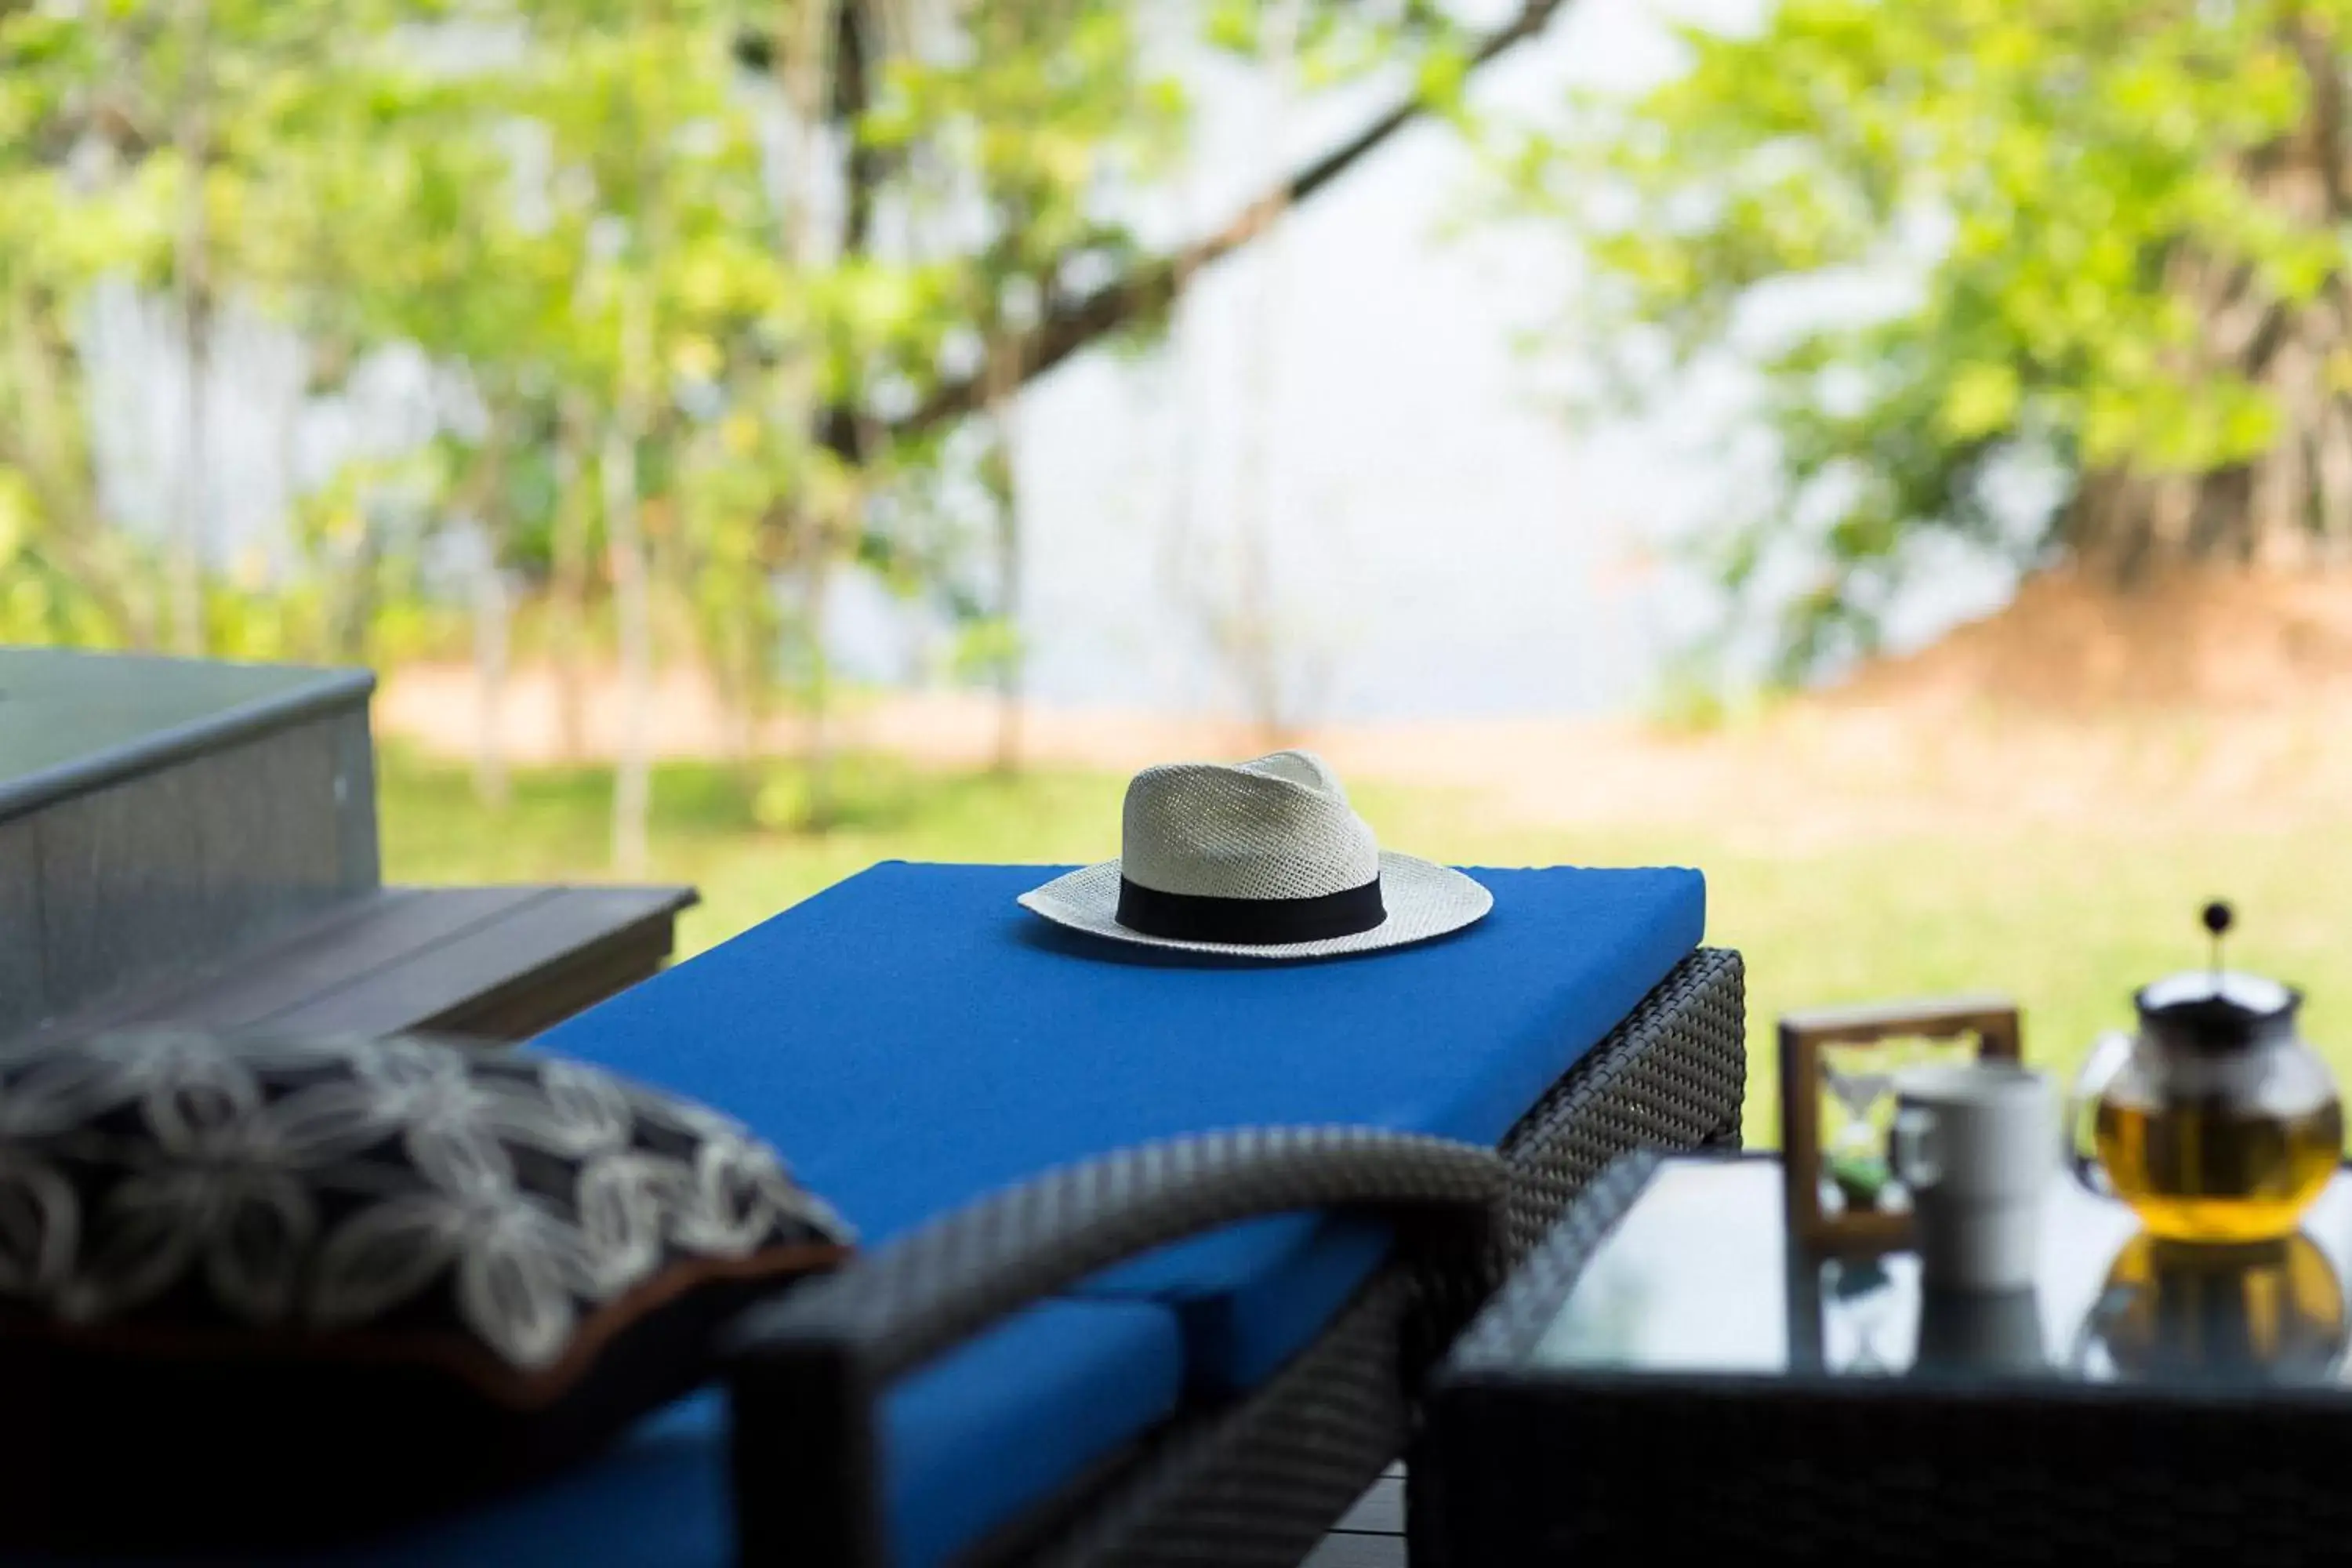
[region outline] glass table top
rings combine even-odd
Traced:
[[[1973,1297],[1923,1291],[1916,1257],[1903,1251],[1871,1258],[1805,1258],[1787,1246],[1779,1162],[1753,1158],[1666,1160],[1583,1268],[1527,1354],[1530,1368],[1756,1376],[1930,1376],[2324,1389],[2346,1386],[2344,1279],[2352,1276],[2352,1179],[2340,1172],[2288,1242],[2258,1248],[2194,1249],[2152,1243],[2126,1209],[2057,1175],[2047,1193],[2037,1286],[2011,1296]]]

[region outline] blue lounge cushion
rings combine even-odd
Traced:
[[[1070,933],[1018,908],[1013,899],[1059,868],[887,863],[875,867],[549,1033],[544,1045],[723,1105],[786,1151],[803,1180],[835,1202],[870,1244],[1049,1167],[1157,1138],[1250,1124],[1351,1123],[1492,1143],[1699,942],[1705,921],[1704,879],[1687,869],[1476,869],[1496,898],[1491,914],[1464,932],[1422,945],[1318,963],[1214,963]],[[1243,1226],[1114,1271],[1087,1290],[1168,1300],[1184,1315],[1190,1376],[1207,1387],[1250,1387],[1304,1344],[1378,1262],[1381,1233],[1362,1225],[1305,1216]]]
[[[1050,1167],[1163,1137],[1250,1124],[1355,1124],[1494,1142],[1696,946],[1704,929],[1704,880],[1689,870],[1477,870],[1496,907],[1469,930],[1423,945],[1312,964],[1219,963],[1117,946],[1052,926],[1013,903],[1056,868],[885,863],[551,1031],[543,1046],[702,1098],[732,1112],[786,1152],[803,1181],[835,1203],[869,1245]],[[1251,1387],[1313,1337],[1383,1255],[1385,1233],[1363,1220],[1299,1216],[1244,1225],[1150,1257],[1081,1286],[1066,1310],[1106,1312],[1082,1335],[1054,1333],[1058,1305],[999,1332],[1024,1355],[984,1341],[898,1393],[887,1415],[889,1505],[903,1563],[933,1561],[1055,1489],[1169,1411],[1177,1385]],[[698,1463],[700,1508],[720,1509],[725,1458],[707,1421],[693,1445],[656,1423],[605,1464],[450,1528],[438,1549],[400,1562],[526,1562],[520,1543],[561,1530],[570,1542],[658,1540]],[[723,1524],[710,1518],[690,1538],[723,1540]]]
[[[882,1432],[892,1556],[900,1568],[929,1568],[1068,1484],[1098,1458],[1148,1432],[1174,1411],[1182,1377],[1176,1321],[1164,1309],[1142,1301],[1051,1301],[1026,1311],[908,1381],[887,1403]],[[735,1561],[722,1395],[710,1390],[643,1422],[601,1458],[495,1506],[448,1518],[335,1558],[336,1568],[472,1564],[493,1568],[726,1568]]]
[[[891,1394],[885,1413],[883,1445],[887,1513],[894,1559],[903,1568],[926,1568],[1051,1496],[1098,1460],[1150,1430],[1175,1411],[1183,1381],[1181,1331],[1172,1312],[1153,1301],[1055,1301],[1023,1314],[986,1338],[984,1353],[950,1355]]]

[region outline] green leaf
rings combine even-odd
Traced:
[[[1979,440],[2009,427],[2017,417],[2021,394],[2018,374],[2011,364],[1978,362],[1957,366],[1944,393],[1940,419],[1944,432],[1953,440],[1964,442]]]
[[[1203,36],[1213,47],[1240,54],[1255,55],[1261,47],[1260,20],[1262,7],[1254,0],[1210,0],[1202,21]]]
[[[1795,668],[1865,644],[1931,535],[1963,538],[2031,569],[2066,551],[2074,515],[2062,504],[2032,518],[1999,517],[1987,493],[2005,464],[2061,465],[2072,477],[2219,476],[2247,462],[2302,462],[2346,393],[2333,301],[2352,272],[2352,238],[2315,198],[2342,152],[2313,114],[2335,94],[2351,11],[2284,3],[2151,8],[2127,0],[1781,0],[1738,32],[1681,26],[1682,69],[1650,88],[1576,95],[1551,121],[1481,134],[1511,209],[1559,230],[1580,263],[1561,322],[1579,361],[1620,412],[1680,410],[1691,374],[1738,374],[1780,457],[1779,473],[1700,543],[1749,623],[1771,626]],[[2156,549],[2239,548],[2258,520],[2225,476],[2208,487],[2189,546],[2143,509],[2137,523]],[[2290,524],[2352,545],[2352,519],[2324,500]]]

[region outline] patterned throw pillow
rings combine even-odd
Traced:
[[[829,1207],[794,1184],[776,1153],[725,1115],[580,1064],[527,1053],[494,1054],[420,1039],[272,1039],[147,1032],[0,1053],[0,1537],[16,1544],[167,1547],[306,1541],[370,1527],[547,1472],[708,1376],[713,1331],[751,1300],[842,1258],[850,1234]]]

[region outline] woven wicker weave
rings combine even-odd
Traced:
[[[1924,1382],[1898,1375],[1840,1377],[1528,1367],[1574,1284],[1644,1189],[1658,1162],[1634,1155],[1596,1180],[1448,1353],[1431,1425],[1409,1475],[1407,1516],[1415,1568],[1568,1563],[1582,1568],[1645,1568],[1663,1560],[1774,1564],[2338,1563],[2352,1539],[2352,1494],[2342,1479],[2348,1416],[2336,1392],[2256,1387],[2167,1388],[2042,1380]]]
[[[2340,1563],[2352,1554],[2352,1491],[2343,1479],[2352,1417],[2340,1388],[2230,1380],[2096,1383],[2064,1377],[1843,1375],[1812,1371],[1531,1366],[1579,1279],[1642,1195],[1660,1162],[1642,1153],[1622,1160],[1590,1185],[1448,1352],[1406,1487],[1414,1568],[1505,1568],[1567,1563],[1580,1568],[1645,1568],[1664,1561],[1801,1565]]]
[[[1737,952],[1703,949],[1685,961],[1519,1121],[1495,1156],[1425,1139],[1334,1129],[1231,1136],[1117,1155],[986,1201],[887,1247],[745,1325],[733,1373],[736,1497],[745,1563],[885,1563],[873,1456],[875,1404],[887,1379],[1013,1309],[1127,1255],[1246,1215],[1302,1207],[1361,1206],[1398,1220],[1399,1251],[1314,1342],[1266,1384],[1229,1404],[1193,1409],[971,1556],[974,1563],[1053,1565],[1295,1564],[1406,1443],[1424,1372],[1514,1261],[1594,1175],[1628,1150],[1738,1144],[1745,1082],[1743,969]]]

